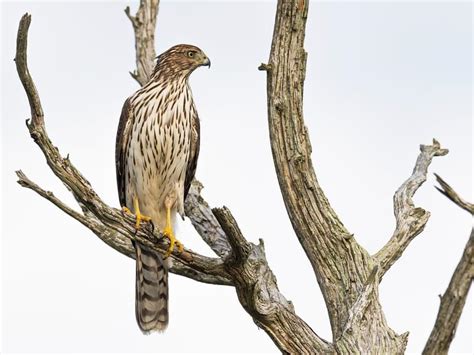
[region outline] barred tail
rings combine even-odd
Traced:
[[[145,246],[134,242],[136,251],[136,319],[141,330],[146,334],[153,331],[164,331],[168,324],[168,270],[164,263],[161,255]]]

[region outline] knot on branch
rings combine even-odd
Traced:
[[[137,17],[133,16],[130,11],[130,7],[128,6],[127,6],[124,11],[126,15],[129,19],[131,22],[134,28],[136,28],[140,25],[139,24],[137,20]]]
[[[259,67],[258,68],[259,71],[265,71],[270,72],[272,68],[271,64],[269,64],[261,63]]]

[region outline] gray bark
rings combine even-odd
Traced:
[[[423,352],[424,355],[440,355],[447,354],[452,341],[455,335],[458,324],[471,286],[474,278],[474,228],[473,228],[462,256],[456,268],[446,291],[441,298],[440,306],[435,324]],[[467,202],[456,193],[457,192],[439,176],[435,174],[437,180],[440,184],[441,188],[436,187],[439,191],[457,205],[468,212],[472,215],[474,214],[474,204]]]

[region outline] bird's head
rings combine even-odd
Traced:
[[[201,66],[206,66],[210,67],[211,63],[209,59],[202,50],[195,46],[184,44],[180,44],[172,47],[157,57],[157,63],[153,74],[168,75],[189,76],[195,69]]]

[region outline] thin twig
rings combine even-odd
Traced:
[[[465,200],[458,195],[450,185],[443,180],[440,176],[435,173],[436,178],[438,182],[441,186],[441,188],[435,187],[438,191],[444,195],[457,205],[463,209],[467,211],[472,214],[474,214],[474,204],[471,203]]]

